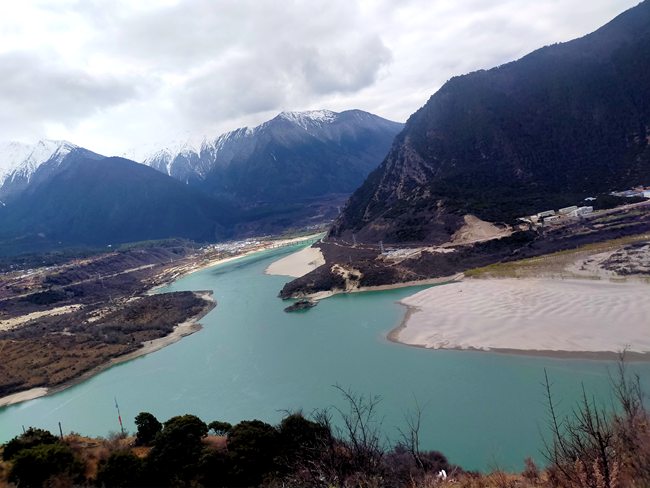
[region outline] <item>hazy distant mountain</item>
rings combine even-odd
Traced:
[[[338,207],[384,157],[394,136],[403,126],[358,110],[343,112],[315,111],[283,113],[254,129],[240,129],[223,135],[211,142],[205,141],[197,149],[186,143],[158,151],[146,160],[146,164],[159,171],[123,158],[105,157],[65,141],[40,141],[33,145],[12,142],[0,144],[0,252],[15,252],[78,245],[96,245],[172,237],[181,237],[201,241],[212,241],[237,235],[270,233],[334,219]]]
[[[257,127],[239,129],[222,135],[213,140],[205,140],[200,144],[185,143],[160,150],[145,159],[144,163],[187,184],[201,189],[211,194],[229,198],[236,202],[253,205],[263,203],[291,203],[331,194],[344,194],[353,192],[384,158],[396,134],[402,129],[403,125],[359,110],[351,110],[338,113],[326,110],[303,112],[284,112]]]
[[[640,184],[650,185],[650,2],[646,1],[621,15],[597,31],[578,40],[543,48],[513,63],[451,79],[421,109],[411,116],[383,163],[352,196],[332,232],[332,236],[348,236],[355,231],[359,240],[443,242],[461,225],[461,215],[471,213],[490,221],[508,220],[530,213],[577,203],[587,196]]]
[[[5,253],[72,245],[99,245],[171,237],[183,237],[201,241],[212,241],[225,236],[232,224],[234,213],[232,208],[223,203],[192,190],[172,178],[132,161],[120,158],[108,158],[63,141],[41,141],[33,146],[8,143],[0,146],[0,158],[5,169],[0,190],[0,247]]]

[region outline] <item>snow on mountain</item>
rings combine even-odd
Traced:
[[[158,157],[163,157],[168,158],[179,154],[198,153],[205,142],[206,136],[189,136],[185,139],[168,141],[164,143],[156,142],[141,144],[128,150],[123,152],[118,156],[137,162],[148,165],[147,161],[150,161]]]
[[[324,125],[333,122],[339,114],[329,110],[311,110],[313,111],[295,112],[281,112],[278,117],[287,120],[296,124],[307,130],[308,130],[316,125]]]
[[[4,184],[6,180],[19,178],[29,181],[36,170],[44,163],[50,161],[61,162],[65,156],[78,147],[75,145],[66,141],[42,140],[34,144],[26,144],[18,142],[0,142],[0,187]]]
[[[340,114],[329,110],[313,110],[304,112],[292,111],[282,112],[273,119],[252,128],[245,127],[224,133],[213,139],[204,136],[200,138],[196,137],[183,141],[174,141],[157,150],[151,150],[145,154],[141,151],[130,153],[131,159],[154,168],[164,173],[186,182],[191,172],[200,178],[204,178],[211,168],[206,162],[205,155],[210,155],[209,159],[213,164],[221,166],[227,165],[235,155],[235,151],[241,151],[243,140],[251,140],[259,133],[267,129],[279,120],[287,121],[303,129],[313,135],[321,128],[334,122]]]

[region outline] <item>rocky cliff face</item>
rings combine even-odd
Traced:
[[[527,214],[578,203],[587,196],[641,184],[650,185],[650,2],[645,1],[590,35],[573,41],[543,48],[513,63],[451,79],[417,112],[411,116],[383,163],[352,196],[331,232],[331,237],[349,239],[353,233],[358,241],[411,242],[444,243],[463,223],[461,216],[468,213],[489,221],[510,221]]]

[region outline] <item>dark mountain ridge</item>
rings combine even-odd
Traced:
[[[0,237],[3,253],[21,252],[76,245],[93,246],[174,237],[182,237],[199,241],[214,241],[228,236],[236,213],[232,207],[225,203],[193,191],[181,183],[152,169],[123,158],[101,156],[81,148],[75,148],[60,160],[53,160],[42,163],[29,179],[29,184],[4,193],[5,205],[0,207]]]
[[[445,242],[462,224],[462,215],[470,213],[488,221],[511,221],[524,215],[577,203],[588,196],[641,184],[650,185],[650,2],[645,1],[591,34],[577,40],[540,49],[517,61],[489,70],[452,78],[423,107],[410,117],[403,132],[398,135],[386,159],[352,196],[331,232],[331,237],[349,239],[354,232],[358,240],[394,242]]]
[[[327,195],[352,193],[385,157],[396,134],[402,129],[403,125],[360,110],[350,110],[338,113],[326,110],[304,112],[284,112],[255,128],[242,128],[222,135],[212,141],[204,141],[200,149],[183,148],[177,153],[161,151],[148,158],[145,163],[209,194],[226,198],[243,205],[274,204],[288,204]]]

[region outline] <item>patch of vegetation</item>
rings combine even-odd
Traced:
[[[0,348],[3,352],[0,367],[0,396],[35,387],[59,385],[107,362],[111,359],[138,350],[143,342],[161,338],[172,332],[175,326],[212,308],[213,304],[191,292],[176,292],[139,297],[91,322],[84,309],[63,315],[40,317],[19,328],[0,332]]]
[[[640,234],[600,242],[590,243],[573,249],[568,249],[540,256],[513,261],[496,263],[481,267],[471,269],[464,272],[465,276],[478,278],[483,277],[495,277],[499,278],[529,276],[536,276],[542,273],[550,271],[562,272],[565,266],[580,257],[610,251],[627,246],[647,242],[650,238],[650,234]]]

